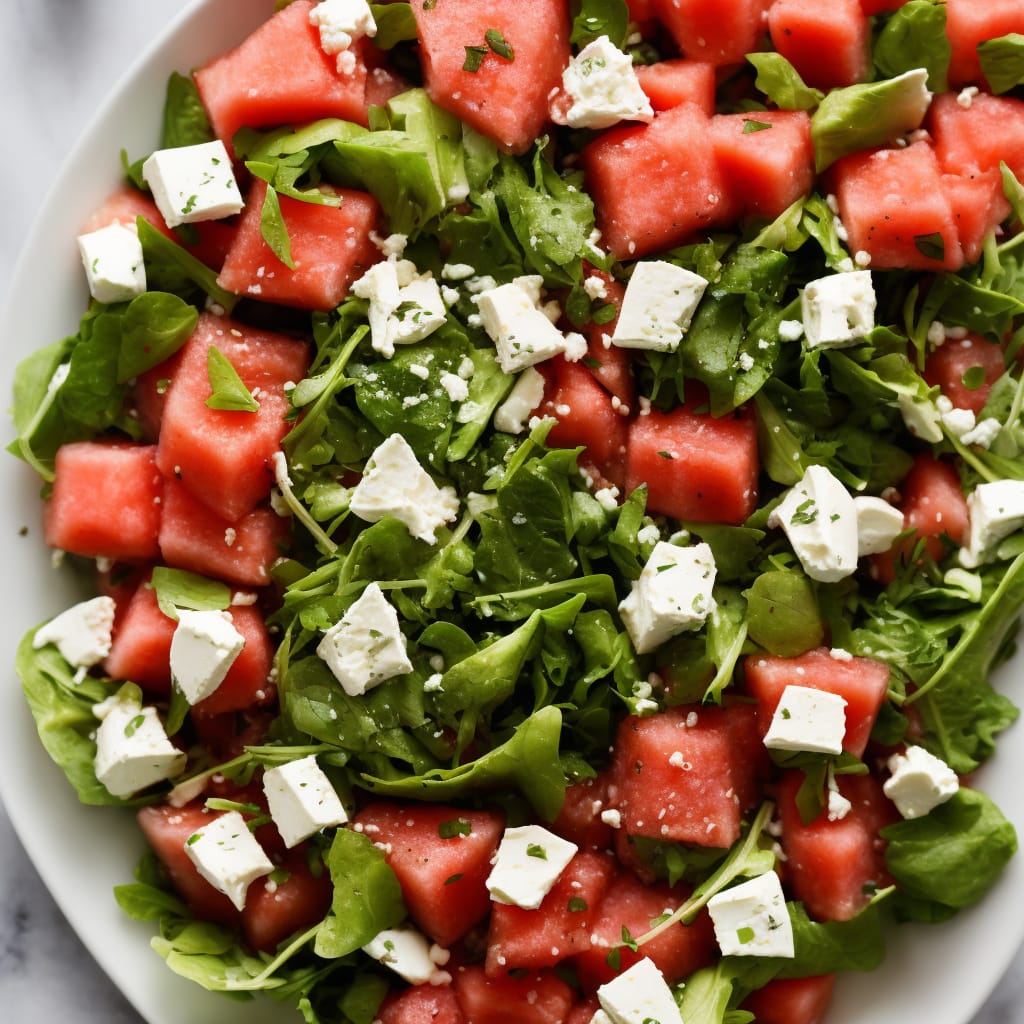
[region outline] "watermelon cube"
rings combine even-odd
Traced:
[[[694,103],[704,111],[709,117],[715,113],[716,78],[714,65],[708,61],[676,58],[647,65],[640,65],[635,68],[637,79],[655,111],[665,110],[685,102]]]
[[[836,978],[834,974],[797,978],[774,979],[748,997],[739,1007],[754,1014],[759,1024],[823,1024],[830,1004]]]
[[[923,375],[930,386],[937,386],[956,408],[969,409],[976,414],[980,413],[987,401],[993,384],[1004,372],[1004,353],[1001,345],[973,332],[960,339],[950,338],[927,355]],[[970,376],[981,370],[981,383],[974,382]],[[973,385],[969,388],[965,378]]]
[[[970,83],[985,84],[977,49],[978,45],[984,41],[1015,33],[1024,33],[1024,8],[1018,0],[946,0],[946,32],[951,48],[949,80],[952,87]]]
[[[967,263],[975,263],[980,260],[986,236],[1005,220],[1011,209],[1003,189],[1001,173],[996,168],[984,171],[974,170],[956,174],[943,174],[941,181],[952,211],[961,248]]]
[[[790,62],[808,85],[824,90],[848,86],[866,80],[871,66],[869,56],[870,24],[859,0],[831,0],[824,4],[817,0],[775,0],[768,12],[769,31],[774,48]]]
[[[543,970],[498,978],[489,977],[480,966],[460,967],[453,979],[453,987],[462,1013],[468,1024],[563,1024],[574,1002],[574,990],[551,970]]]
[[[452,987],[444,986],[421,985],[408,988],[398,994],[390,994],[381,1005],[374,1019],[382,1024],[464,1024],[465,1020]]]
[[[1018,178],[1024,181],[1024,100],[1006,96],[993,96],[983,93],[973,96],[967,104],[961,105],[956,94],[943,93],[934,97],[924,123],[933,140],[937,157],[943,172],[961,174],[974,169],[998,172],[1000,161],[1005,161]]]
[[[716,67],[744,63],[746,53],[764,49],[765,23],[764,14],[766,7],[765,0],[652,0],[651,7],[654,14],[672,36],[685,57],[709,63]]]

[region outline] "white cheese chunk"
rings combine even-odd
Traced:
[[[419,275],[399,290],[399,304],[388,321],[388,341],[390,345],[411,344],[425,339],[445,323],[447,315],[439,285],[431,274]]]
[[[244,909],[248,887],[257,879],[271,873],[274,866],[250,830],[244,817],[238,811],[228,811],[215,818],[192,834],[185,842],[186,853],[200,874],[215,888],[226,895],[240,912]]]
[[[515,281],[484,290],[476,298],[482,325],[494,344],[499,365],[504,372],[513,374],[565,351],[566,339],[537,304],[537,293],[528,284],[529,278]]]
[[[653,260],[636,263],[627,286],[617,322],[610,342],[618,347],[667,352],[675,351],[687,330],[708,283],[703,277],[669,262]]]
[[[412,536],[429,544],[436,543],[435,530],[456,518],[459,506],[458,498],[452,486],[438,487],[419,463],[412,449],[402,436],[396,433],[391,435],[375,449],[367,463],[362,478],[351,494],[350,509],[355,515],[367,522],[377,522],[391,515],[404,524]]]
[[[967,498],[969,525],[966,543],[959,553],[959,559],[962,565],[968,568],[975,568],[992,557],[996,546],[1004,539],[1024,526],[1024,481],[1008,479],[979,484]]]
[[[171,743],[154,707],[142,707],[138,702],[114,697],[93,709],[102,720],[97,730],[94,763],[96,777],[114,797],[127,797],[156,783],[180,774],[186,765],[187,755]]]
[[[100,596],[77,604],[59,614],[37,630],[33,640],[33,649],[39,649],[47,644],[54,644],[64,659],[75,668],[89,668],[106,658],[110,651],[115,612],[115,601],[107,596]]]
[[[1000,420],[994,417],[987,417],[977,422],[973,428],[963,433],[960,438],[961,442],[966,445],[974,445],[988,449],[996,439],[1001,431],[1003,426]]]
[[[882,498],[871,496],[858,496],[853,499],[856,515],[858,542],[858,557],[888,551],[897,537],[905,528],[903,513]]]
[[[774,713],[769,729],[764,738],[764,745],[770,749],[838,754],[842,752],[846,728],[845,711],[847,701],[837,694],[799,685],[787,685]]]
[[[563,87],[573,102],[566,115],[568,125],[573,128],[603,129],[625,119],[650,123],[653,119],[654,113],[649,100],[638,82],[631,56],[618,49],[607,36],[603,35],[591,41],[571,59],[562,76]]]
[[[325,828],[343,824],[349,819],[339,797],[327,776],[317,763],[315,754],[270,768],[264,773],[263,787],[271,817],[287,847],[291,848]]]
[[[805,286],[801,296],[802,316],[807,343],[810,348],[834,348],[847,347],[857,342],[873,329],[876,300],[870,270],[860,270],[833,274],[810,282]]]
[[[641,654],[649,652],[679,633],[699,628],[716,606],[712,593],[717,571],[711,548],[705,543],[685,548],[660,540],[652,551],[639,578],[633,583],[630,593],[619,605],[619,611],[636,651]]]
[[[117,222],[77,237],[77,241],[90,293],[97,302],[112,303],[128,301],[146,291],[147,282],[142,247],[136,231]]]
[[[959,780],[951,768],[942,760],[920,746],[908,746],[904,754],[896,754],[889,758],[888,765],[891,775],[883,785],[884,794],[895,804],[904,819],[913,819],[927,814],[935,807],[951,798],[959,790]]]
[[[486,883],[493,901],[516,905],[525,909],[536,909],[577,852],[578,846],[537,825],[506,828]]]
[[[768,519],[769,527],[782,527],[807,575],[820,582],[835,582],[850,575],[856,570],[859,547],[857,513],[853,498],[839,480],[826,467],[814,465],[808,467],[801,481],[789,490]]]
[[[183,224],[224,218],[240,212],[244,203],[235,179],[231,161],[223,142],[217,141],[156,151],[145,161],[142,172],[160,212],[167,225],[173,227]]]
[[[234,627],[230,613],[216,610],[178,609],[178,624],[173,633],[170,650],[170,664],[172,679],[190,705],[194,705],[214,692],[220,685],[244,646],[246,640]]]
[[[413,667],[407,655],[405,638],[401,631],[396,611],[384,596],[378,584],[374,582],[367,586],[360,597],[349,607],[342,619],[327,631],[317,646],[317,654],[328,666],[347,694],[357,696],[387,680],[409,672]]]
[[[527,367],[518,377],[509,394],[495,412],[493,418],[493,423],[496,430],[511,434],[519,434],[525,430],[527,422],[533,411],[539,407],[543,399],[545,388],[545,380],[542,374],[532,367]]]
[[[713,921],[716,938],[723,955],[793,958],[795,954],[792,924],[779,878],[772,870],[717,894],[708,901],[708,910]]]
[[[602,1010],[613,1024],[649,1024],[653,1021],[663,1024],[682,1024],[681,1015],[672,993],[664,977],[653,961],[645,957],[634,964],[611,981],[599,987],[596,994]],[[599,1019],[596,1013],[592,1021]]]
[[[412,985],[429,984],[438,974],[438,965],[429,940],[414,928],[407,926],[383,930],[362,948],[365,953],[393,971]]]
[[[336,56],[336,67],[340,73],[351,74],[356,65],[355,55],[350,52],[353,43],[363,37],[374,37],[378,29],[370,7],[366,0],[321,0],[309,13],[309,22],[319,30],[321,48],[327,55]]]
[[[371,346],[386,358],[393,356],[396,344],[411,344],[424,339],[435,331],[445,322],[447,314],[439,286],[431,273],[420,274],[412,261],[388,259],[374,265],[350,287],[352,294],[369,302],[368,318],[371,330]]]

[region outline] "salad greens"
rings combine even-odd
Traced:
[[[509,156],[414,87],[371,111],[369,128],[332,118],[266,131],[243,128],[233,140],[237,159],[268,186],[261,217],[263,239],[285,267],[294,265],[279,197],[327,205],[338,201],[322,185],[366,189],[378,199],[402,256],[444,284],[449,315],[438,331],[385,357],[372,343],[370,301],[351,295],[335,310],[288,321],[310,337],[311,369],[294,387],[274,500],[294,521],[290,548],[274,568],[277,714],[264,741],[219,764],[194,751],[184,787],[221,777],[244,786],[266,768],[315,753],[348,805],[372,797],[501,806],[510,824],[556,820],[568,787],[604,771],[620,720],[694,702],[720,706],[742,696],[743,660],[755,654],[792,658],[823,645],[886,664],[890,687],[871,739],[890,752],[912,739],[963,776],[983,765],[1019,711],[992,683],[993,672],[1011,656],[1024,592],[1024,542],[1015,531],[977,568],[917,550],[884,587],[862,573],[833,583],[811,578],[771,516],[782,496],[811,467],[825,467],[853,493],[878,495],[901,485],[924,436],[934,452],[955,459],[964,492],[994,480],[1024,480],[1024,388],[1016,357],[1024,336],[1024,187],[1003,164],[1011,231],[989,237],[980,262],[957,273],[878,272],[876,327],[853,347],[825,351],[805,346],[783,326],[801,318],[799,291],[814,278],[854,267],[827,196],[814,191],[775,218],[670,250],[660,258],[707,278],[708,288],[677,353],[638,352],[632,366],[643,402],[666,411],[702,385],[713,417],[756,408],[762,488],[758,510],[741,526],[670,520],[648,511],[645,486],[623,495],[595,486],[584,451],[549,445],[552,419],[535,418],[521,435],[495,430],[492,420],[513,387],[481,325],[474,297],[487,288],[535,274],[577,330],[610,322],[616,307],[583,286],[592,267],[626,280],[631,270],[601,249],[583,176],[545,136],[523,156]],[[328,916],[269,955],[248,953],[229,929],[195,920],[151,855],[115,896],[128,915],[159,924],[154,947],[172,969],[209,989],[246,999],[256,990],[297,1008],[306,1024],[370,1024],[389,987],[384,972],[359,950],[407,915],[400,886],[382,851],[363,833],[340,827],[311,841],[311,860],[334,884]],[[243,318],[254,310],[217,284],[215,272],[139,218],[150,290],[127,303],[91,304],[76,332],[27,358],[15,378],[13,452],[50,484],[61,444],[109,435],[138,439],[138,424],[127,411],[132,381],[176,353],[210,303]],[[925,816],[885,826],[886,861],[894,881],[849,922],[818,922],[793,902],[794,959],[727,957],[687,978],[679,999],[685,1021],[742,1024],[741,999],[772,979],[874,969],[884,957],[884,919],[943,920],[984,897],[1017,847],[1013,828],[984,794],[965,787]],[[808,86],[780,53],[751,53],[746,74],[764,105],[809,112],[818,168],[917,128],[932,91],[946,89],[949,54],[942,3],[913,0],[878,22],[873,48],[875,80],[826,93]],[[77,672],[50,645],[33,646],[34,630],[18,648],[16,666],[43,743],[86,804],[138,804],[164,796],[112,797],[94,775],[96,705],[116,693],[142,699],[135,684]],[[637,654],[618,611],[659,541],[709,544],[717,566],[716,607],[701,629],[679,635],[651,654]],[[694,884],[693,897],[644,935],[625,935],[619,953],[693,918],[717,891],[776,867],[772,804],[767,801],[728,851],[637,838],[635,853],[654,875]],[[923,371],[935,324],[1008,341],[1007,368],[981,414],[999,422],[989,447],[968,446],[942,421]],[[367,524],[351,511],[354,480],[379,444],[397,431],[432,478],[459,494],[459,516],[425,543],[392,516]],[[357,696],[347,693],[315,648],[372,582],[396,609],[413,669]],[[800,754],[775,761],[805,773],[798,803],[806,821],[823,813],[835,775],[868,773],[871,756]],[[151,579],[162,611],[229,608],[227,584],[159,566]],[[174,74],[167,85],[163,146],[205,142],[213,135],[190,77]],[[575,3],[574,47],[604,36],[629,47],[628,7],[619,0]],[[1011,34],[978,48],[994,92],[1010,92],[1024,82],[1024,38]],[[260,403],[217,347],[209,350],[210,407],[255,412]],[[417,33],[410,7],[373,4],[380,47],[402,54]],[[170,700],[167,731],[194,743],[187,705]],[[126,174],[141,187],[141,164],[123,157]],[[463,391],[434,385],[444,374],[465,384]]]

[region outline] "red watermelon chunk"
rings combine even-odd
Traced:
[[[189,491],[216,514],[232,522],[239,520],[269,495],[273,479],[272,457],[290,426],[285,418],[291,407],[282,385],[303,379],[308,362],[306,343],[271,332],[256,330],[229,319],[203,314],[184,347],[164,402],[156,462],[165,477],[179,479]],[[209,348],[215,347],[226,357],[250,392],[258,388],[259,409],[255,412],[213,409],[205,405],[212,392],[207,364]]]
[[[602,774],[567,787],[561,809],[551,827],[554,832],[584,850],[603,850],[609,847],[611,839],[611,827],[600,818],[607,805],[607,778]]]
[[[55,479],[43,509],[44,538],[49,546],[83,556],[129,561],[152,561],[159,557],[157,538],[160,528],[163,485],[156,463],[156,448],[152,445],[84,441],[65,444],[59,448],[55,461]]]
[[[261,217],[267,183],[257,178],[251,186],[236,234],[224,258],[218,282],[225,289],[247,297],[310,310],[330,311],[346,297],[350,284],[382,257],[371,239],[371,232],[379,225],[380,207],[369,193],[348,189],[334,189],[343,202],[337,207],[308,203],[286,196],[279,196],[281,215],[288,233],[293,269],[279,260],[261,235]]]
[[[309,23],[309,14],[315,3],[311,0],[296,0],[260,26],[236,48],[212,61],[194,73],[195,83],[216,135],[231,149],[232,138],[240,127],[262,128],[334,117],[366,125],[366,64],[361,52],[368,44],[362,40],[353,47],[358,59],[351,73],[338,72],[335,57],[327,55],[321,47],[318,29]]]
[[[952,86],[985,82],[976,46],[985,41],[1014,33],[1024,33],[1024,8],[1018,0],[946,0],[946,32],[951,48],[949,68],[949,81]]]
[[[420,985],[408,988],[398,994],[388,995],[373,1019],[381,1024],[464,1024],[465,1020],[453,989],[449,986]]]
[[[487,940],[486,974],[491,977],[499,977],[517,969],[548,967],[591,947],[591,930],[597,918],[598,907],[615,869],[614,859],[608,854],[584,851],[576,854],[537,909],[527,910],[514,905],[493,903]]]
[[[831,821],[825,812],[809,824],[802,823],[795,798],[803,779],[803,772],[792,770],[784,774],[779,787],[777,810],[782,826],[781,844],[786,855],[785,882],[813,918],[824,921],[852,919],[870,900],[875,888],[882,888],[892,882],[885,865],[884,842],[879,835],[879,829],[899,818],[896,809],[883,793],[881,782],[872,776],[841,775],[836,778],[840,794],[852,803],[851,809],[843,818]]]
[[[180,241],[172,229],[168,228],[155,203],[147,194],[124,184],[108,195],[100,205],[90,215],[81,227],[81,233],[92,232],[114,223],[134,227],[138,217],[142,218],[168,238],[174,241]]]
[[[961,339],[950,338],[927,355],[923,376],[930,386],[938,386],[955,407],[969,409],[976,414],[980,413],[988,399],[992,386],[1005,370],[1003,349],[1001,345],[975,333],[970,333]],[[969,388],[964,377],[979,369],[983,372],[981,383]]]
[[[764,49],[766,0],[652,0],[651,7],[654,14],[670,33],[685,57],[719,66],[743,63],[746,53]]]
[[[747,657],[743,663],[747,691],[756,698],[759,729],[762,738],[767,733],[776,709],[787,686],[796,685],[839,695],[848,702],[845,709],[846,727],[843,749],[857,757],[862,756],[881,706],[886,696],[889,679],[889,666],[872,659],[857,657],[847,660],[832,657],[829,649],[817,648],[791,658],[766,655]]]
[[[426,88],[431,100],[510,152],[523,153],[542,132],[548,119],[549,94],[561,84],[561,74],[570,59],[568,5],[560,0],[519,0],[514,4],[495,4],[489,0],[440,0],[430,5],[415,2],[411,7],[417,23]],[[511,60],[487,46],[486,35],[495,31],[511,48]],[[479,68],[466,71],[467,48],[481,47]]]
[[[716,157],[728,192],[735,196],[741,215],[774,219],[793,203],[810,192],[814,179],[814,148],[811,140],[809,115],[803,111],[760,111],[750,114],[715,115],[710,122]]]
[[[603,294],[596,301],[598,305],[612,305],[615,309],[615,317],[604,323],[590,322],[581,329],[588,342],[588,351],[583,363],[602,387],[622,403],[631,408],[635,399],[635,384],[632,371],[632,358],[629,351],[618,346],[606,346],[603,340],[614,332],[625,291],[623,284],[609,274],[594,268],[587,268],[585,276],[587,280],[600,280],[603,285]]]
[[[786,979],[774,979],[745,999],[740,1007],[754,1014],[758,1024],[823,1024],[830,1004],[836,976],[831,974],[810,977]]]
[[[775,0],[768,12],[769,30],[775,49],[790,62],[808,85],[824,90],[851,85],[866,80],[870,69],[869,51],[870,25],[859,0],[828,0],[827,4],[818,0]]]
[[[932,99],[925,123],[934,143],[937,157],[944,173],[962,174],[974,170],[998,172],[1000,161],[1005,161],[1019,179],[1024,179],[1024,100],[1003,96],[993,96],[983,93],[973,96],[968,104],[961,105],[956,94],[943,92]]]
[[[637,79],[655,111],[665,110],[685,102],[695,103],[709,117],[715,113],[715,97],[716,85],[715,66],[707,61],[677,58],[657,62],[650,65],[640,65],[635,68]]]
[[[692,401],[667,413],[653,409],[631,421],[628,440],[626,486],[629,492],[646,482],[648,490],[647,510],[684,520],[738,524],[743,523],[756,508],[759,465],[755,419],[748,408],[717,418]]]
[[[356,826],[384,849],[387,862],[398,878],[409,915],[427,935],[443,947],[450,946],[487,915],[492,903],[485,883],[505,824],[498,812],[472,811],[441,805],[381,802],[364,807],[355,818]],[[465,826],[471,830],[463,835]]]
[[[563,1024],[574,1003],[574,991],[551,970],[542,970],[521,975],[496,978],[489,977],[480,966],[460,967],[454,975],[453,988],[466,1024]]]
[[[729,220],[733,205],[718,167],[709,131],[710,118],[696,103],[685,102],[656,114],[650,125],[614,127],[583,148],[580,161],[585,172],[587,189],[594,201],[597,224],[602,233],[602,242],[620,259],[628,259],[675,246]]]

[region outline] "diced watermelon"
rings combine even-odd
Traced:
[[[311,0],[296,0],[260,26],[237,47],[194,72],[195,83],[216,135],[231,149],[231,139],[240,127],[262,128],[334,117],[366,125],[366,65],[361,52],[367,44],[362,40],[353,47],[357,60],[350,74],[337,71],[336,58],[325,53],[321,47],[318,29],[309,23],[309,14],[315,3]]]
[[[248,193],[236,235],[224,259],[218,282],[224,288],[240,295],[308,310],[330,311],[344,299],[352,282],[382,257],[370,236],[379,224],[380,209],[376,200],[366,192],[349,189],[335,189],[335,193],[343,201],[337,207],[304,202],[287,196],[279,196],[281,216],[288,233],[293,269],[286,266],[273,252],[262,235],[261,218],[267,183],[255,178]]]
[[[546,363],[543,368],[548,380],[545,399],[540,408],[540,415],[553,417],[557,421],[548,434],[547,443],[554,447],[574,448],[581,445],[586,449],[579,460],[582,466],[595,471],[605,481],[621,487],[625,478],[625,454],[629,429],[626,418],[613,406],[613,399],[582,362],[569,362],[559,356]]]
[[[579,1002],[573,1007],[565,1021],[565,1024],[590,1024],[596,1012],[601,1009],[600,1004],[596,996],[591,996]]]
[[[696,103],[686,102],[656,114],[650,125],[614,127],[583,148],[580,161],[585,173],[587,189],[594,201],[597,223],[602,233],[602,242],[620,259],[633,258],[672,247],[728,221],[733,205],[717,165],[709,132],[709,117]]]
[[[1018,0],[946,0],[946,32],[951,48],[949,79],[951,87],[971,83],[985,84],[977,49],[978,45],[984,41],[1015,33],[1024,33],[1024,9]]]
[[[562,1024],[574,1003],[574,991],[551,970],[542,970],[522,975],[491,978],[478,966],[467,966],[458,969],[454,976],[453,987],[461,1010],[467,1024]]]
[[[257,507],[233,523],[210,509],[173,478],[165,481],[159,544],[163,559],[169,566],[185,569],[242,586],[262,587],[271,583],[269,570],[285,549],[290,530],[289,520],[280,518],[270,507]]]
[[[870,573],[882,583],[891,582],[895,575],[896,565],[909,559],[918,541],[924,538],[926,554],[934,560],[941,561],[949,551],[948,543],[961,544],[968,525],[967,505],[956,470],[950,462],[933,457],[930,453],[923,452],[916,455],[911,469],[900,485],[901,498],[897,505],[904,514],[905,528],[916,530],[916,534],[894,545],[889,551],[871,556]]]
[[[615,306],[615,317],[603,323],[591,321],[581,329],[588,342],[588,351],[583,363],[594,377],[609,393],[631,409],[635,399],[635,383],[632,371],[632,358],[629,350],[605,344],[603,340],[614,332],[625,291],[625,286],[610,274],[585,264],[585,279],[597,279],[602,282],[604,290],[603,296],[597,299],[598,309],[602,304]]]
[[[611,827],[600,818],[606,807],[607,795],[607,777],[602,774],[567,787],[561,809],[551,827],[554,832],[585,850],[600,850],[609,848],[611,838]]]
[[[898,9],[908,2],[908,0],[860,0],[860,4],[864,13],[869,16],[894,11]]]
[[[824,90],[851,85],[866,80],[870,67],[869,52],[870,26],[859,0],[831,0],[824,4],[817,0],[775,0],[768,12],[770,36],[776,50],[789,61],[808,85]]]
[[[596,919],[598,907],[615,870],[614,859],[608,854],[581,850],[569,863],[537,909],[530,910],[495,902],[492,907],[487,940],[486,973],[491,977],[499,977],[522,968],[550,967],[591,947],[591,931]]]
[[[465,1020],[454,991],[450,986],[419,985],[408,988],[398,994],[388,995],[373,1020],[381,1024],[464,1024]]]
[[[178,237],[166,224],[155,203],[148,194],[124,184],[108,195],[100,205],[90,215],[81,227],[81,233],[91,232],[114,223],[119,223],[125,226],[135,227],[137,218],[141,217],[172,241],[179,241]]]
[[[986,171],[975,170],[959,174],[942,174],[941,186],[949,201],[961,247],[966,262],[973,263],[980,261],[986,236],[1005,220],[1011,208],[1003,190],[1001,174],[994,169]]]
[[[762,737],[767,733],[777,706],[787,686],[796,685],[836,694],[846,700],[846,732],[842,748],[857,757],[862,755],[887,692],[890,670],[885,663],[858,656],[848,660],[833,658],[827,648],[816,648],[795,657],[788,658],[766,655],[754,655],[746,658],[743,665],[746,689],[756,699],[759,729]]]
[[[765,23],[764,18],[765,0],[652,0],[651,7],[655,15],[670,33],[685,57],[710,63],[715,67],[743,63],[746,54],[764,48]]]
[[[83,441],[61,445],[56,456],[52,490],[44,505],[43,518],[45,540],[49,546],[83,556],[128,561],[153,561],[159,557],[157,539],[161,523],[163,483],[156,465],[156,449],[153,445]]]
[[[930,385],[939,386],[943,394],[958,408],[970,409],[976,414],[980,413],[988,399],[993,384],[1004,372],[1004,358],[1002,346],[975,333],[969,333],[964,339],[949,339],[927,356],[923,375]],[[980,371],[982,376],[979,384],[970,378]]]
[[[231,521],[239,520],[269,495],[274,476],[271,460],[289,426],[286,417],[291,407],[283,384],[302,380],[309,360],[306,343],[273,332],[256,330],[229,319],[203,314],[184,347],[164,402],[156,462],[165,477],[178,479],[196,497],[220,516]],[[209,408],[206,403],[212,392],[208,367],[208,351],[213,346],[229,361],[248,390],[258,389],[259,410],[251,412]]]
[[[1024,179],[1024,100],[1006,96],[993,96],[983,93],[974,96],[966,106],[961,105],[956,94],[944,93],[934,96],[924,123],[933,140],[937,156],[944,172],[962,174],[971,170],[998,171],[1000,162],[1004,160],[1019,179]]]
[[[850,920],[869,902],[874,890],[892,883],[884,859],[884,842],[879,835],[880,829],[900,817],[884,794],[881,782],[871,775],[840,775],[836,779],[840,794],[852,803],[852,807],[844,817],[830,820],[825,812],[809,824],[802,823],[796,802],[796,796],[804,777],[802,772],[796,769],[785,772],[779,786],[777,810],[782,826],[781,844],[786,855],[785,880],[797,899],[802,901],[810,915],[819,920]]]
[[[619,949],[619,970],[626,970],[642,957],[649,957],[672,984],[713,961],[716,950],[712,923],[705,909],[688,925],[676,924],[634,952],[623,946],[623,927],[637,940],[659,922],[666,912],[670,913],[683,904],[690,894],[688,889],[681,885],[671,888],[663,881],[645,885],[628,870],[622,870],[613,878],[599,906],[591,937],[592,947],[572,958],[585,992],[591,991],[613,979],[619,971],[608,963],[608,955],[615,949]]]
[[[142,439],[155,445],[158,440],[164,405],[171,381],[176,372],[181,360],[181,349],[172,356],[138,376],[131,388],[130,402],[140,427]]]
[[[757,990],[745,999],[740,1007],[754,1014],[758,1024],[823,1024],[831,999],[836,976],[832,974],[801,978],[774,979],[762,988]]]
[[[490,861],[497,848],[504,826],[502,814],[491,811],[468,811],[449,806],[378,801],[364,807],[355,818],[356,824],[369,838],[385,847],[387,861],[398,878],[409,915],[427,935],[443,947],[450,946],[487,915],[491,905],[490,896],[485,884],[491,868]],[[463,827],[470,827],[468,834],[462,834]]]
[[[431,5],[416,3],[411,6],[417,22],[426,89],[433,101],[512,153],[523,153],[542,132],[548,118],[548,95],[561,84],[561,74],[570,59],[568,5],[550,0],[519,0],[514,4],[496,5],[490,0],[439,0]],[[487,34],[496,32],[511,49],[506,55],[488,45]],[[479,65],[474,71],[465,68],[473,47],[478,47]]]
[[[717,418],[701,408],[701,403],[692,400],[667,413],[653,409],[631,421],[628,440],[626,486],[630,492],[645,482],[648,489],[647,510],[685,520],[737,524],[744,522],[756,508],[759,465],[755,419],[750,409],[745,407],[732,414]]]
[[[716,848],[731,846],[740,835],[742,813],[751,794],[755,793],[761,754],[756,740],[739,748],[739,737],[755,735],[746,727],[754,712],[750,706],[739,704],[723,708],[682,705],[645,718],[629,716],[619,726],[609,773],[608,805],[620,811],[622,828],[629,834]],[[737,749],[744,749],[744,756],[737,756]]]
[[[924,140],[903,148],[867,150],[844,157],[833,165],[831,175],[842,222],[848,232],[850,251],[869,253],[872,268],[884,269],[957,270],[963,265],[964,259],[949,198],[943,186],[941,170],[932,147]]]
[[[715,113],[716,78],[714,65],[710,62],[680,58],[675,58],[648,65],[640,65],[635,68],[637,79],[655,111],[665,110],[685,102],[695,103],[709,117]]]
[[[751,114],[716,115],[710,119],[714,149],[727,191],[736,197],[740,215],[773,219],[790,205],[810,192],[814,179],[814,148],[811,140],[809,115],[803,111],[759,111]]]

